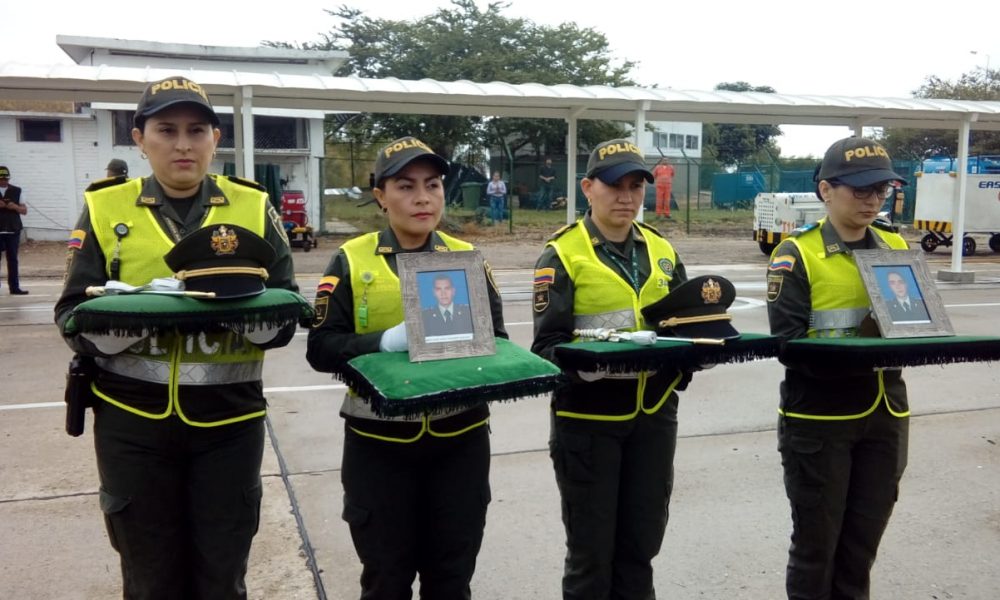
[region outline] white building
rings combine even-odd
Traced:
[[[10,167],[12,184],[22,187],[29,213],[23,219],[29,239],[64,240],[74,225],[83,205],[83,192],[92,181],[105,177],[105,166],[114,157],[127,161],[131,178],[152,174],[147,163],[141,157],[131,137],[132,117],[139,94],[120,103],[77,104],[73,113],[18,110],[0,111],[0,164]],[[284,75],[312,75],[320,71],[332,75],[348,56],[342,51],[311,51],[258,47],[248,48],[171,44],[115,39],[57,36],[57,44],[80,65],[174,69],[180,74],[193,69],[250,72]],[[275,165],[287,189],[304,191],[311,223],[318,224],[321,180],[320,160],[325,156],[323,111],[255,108],[253,112],[254,166]],[[235,163],[233,108],[213,103],[221,119],[222,138],[210,171],[223,173],[228,163]]]

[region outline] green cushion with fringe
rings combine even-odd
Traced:
[[[932,365],[966,362],[983,362],[1000,360],[1000,337],[986,336],[950,336],[944,337],[900,338],[814,338],[793,340],[785,343],[779,356],[781,362],[790,368],[802,364],[826,363],[833,364],[840,362],[860,367],[898,367]]]
[[[139,335],[145,330],[153,333],[175,331],[182,333],[209,332],[232,330],[242,333],[252,331],[261,326],[269,327],[282,326],[295,322],[308,323],[314,311],[308,301],[296,292],[278,288],[269,288],[263,293],[253,297],[228,300],[202,300],[188,297],[152,294],[123,294],[93,298],[74,307],[64,329],[64,334],[91,333],[122,335]]]
[[[780,346],[780,339],[771,335],[744,333],[738,339],[726,340],[724,345],[693,344],[688,342],[660,341],[650,346],[643,346],[630,342],[589,341],[561,344],[555,348],[555,356],[563,368],[590,371],[605,369],[611,372],[629,372],[658,369],[669,366],[681,369],[689,369],[710,363],[718,364],[750,361],[777,356]]]
[[[496,355],[446,359],[411,363],[406,352],[381,352],[362,355],[351,360],[335,375],[351,387],[358,395],[369,403],[376,414],[385,416],[414,415],[449,407],[466,406],[485,401],[509,400],[548,392],[562,385],[564,379],[558,367],[514,343],[502,338],[496,338]]]

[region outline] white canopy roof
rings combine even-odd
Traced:
[[[0,62],[0,100],[56,100],[86,102],[135,102],[147,83],[180,73],[203,85],[219,105],[232,105],[235,94],[252,97],[254,107],[419,114],[595,119],[634,121],[638,112],[644,112],[646,121],[682,121],[775,124],[839,125],[855,128],[866,126],[958,129],[963,120],[969,120],[973,129],[1000,130],[1000,102],[833,96],[811,96],[719,91],[688,91],[626,87],[489,83],[335,77],[320,73],[308,75],[209,70],[70,65],[45,66]]]
[[[324,73],[309,74],[187,68],[175,69],[97,65],[40,66],[10,62],[0,63],[0,100],[43,100],[135,103],[147,84],[174,75],[184,75],[204,86],[216,105],[232,105],[241,115],[236,128],[236,151],[242,157],[237,166],[237,174],[252,172],[253,153],[244,151],[244,138],[252,140],[252,109],[271,108],[413,114],[560,118],[569,121],[568,164],[575,164],[576,119],[631,121],[639,131],[646,121],[680,121],[767,124],[798,124],[848,126],[860,134],[862,127],[901,127],[958,130],[959,142],[959,189],[955,213],[954,238],[961,239],[964,233],[965,175],[969,132],[973,129],[1000,130],[1000,102],[829,96],[809,96],[723,91],[687,91],[625,87],[491,83],[334,77]],[[961,277],[961,244],[953,244],[952,272]],[[575,189],[568,189],[567,222],[574,220]]]

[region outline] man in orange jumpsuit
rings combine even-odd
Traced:
[[[656,189],[656,214],[670,219],[670,207],[671,201],[672,179],[675,173],[674,167],[664,159],[661,159],[652,171],[654,178]]]

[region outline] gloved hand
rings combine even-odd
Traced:
[[[385,352],[399,352],[408,350],[408,344],[405,326],[405,322],[401,322],[393,327],[384,331],[379,343],[379,350]]]
[[[269,325],[257,324],[252,332],[250,331],[245,331],[242,335],[249,341],[254,344],[260,345],[269,342],[275,338],[281,330],[282,327],[275,325]]]
[[[577,375],[582,381],[587,382],[592,382],[597,381],[606,377],[608,373],[607,369],[599,369],[595,371],[577,371]]]
[[[142,340],[149,336],[148,330],[143,330],[142,334],[118,336],[109,334],[81,333],[82,337],[86,339],[93,344],[98,351],[106,355],[114,355],[122,352]]]

